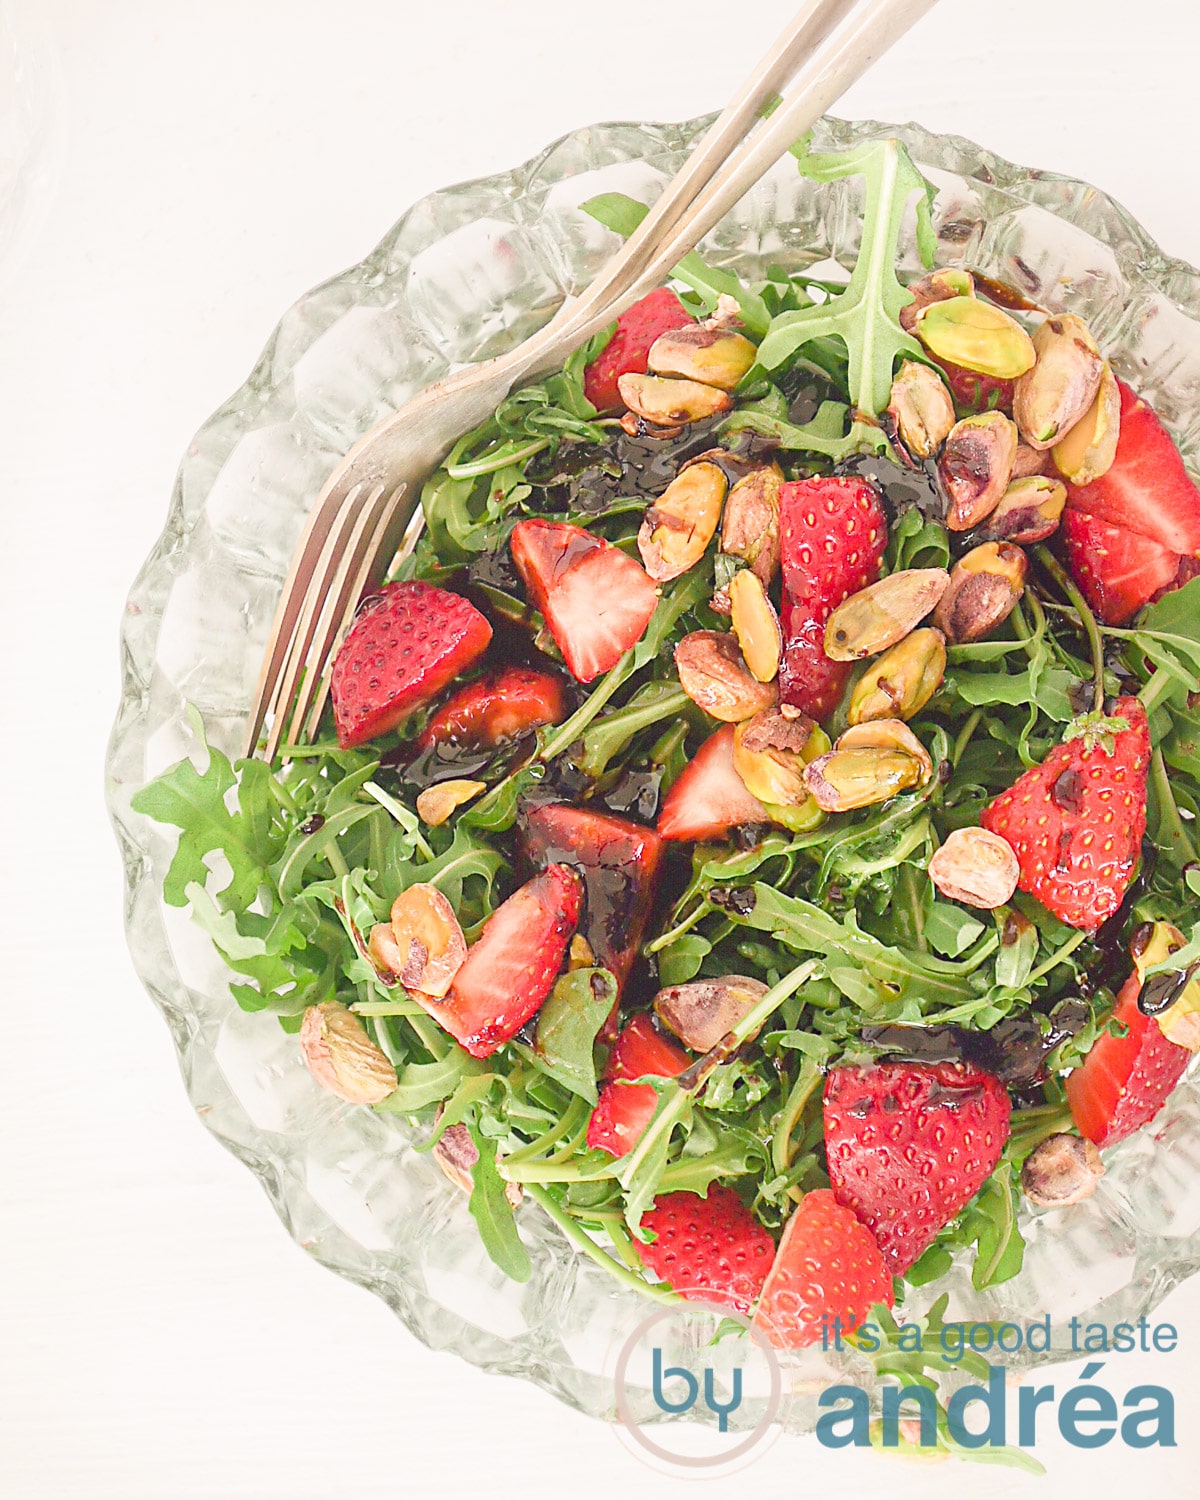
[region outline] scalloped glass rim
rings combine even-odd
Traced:
[[[274,1019],[242,1013],[230,997],[227,972],[204,936],[161,897],[174,839],[130,810],[129,795],[149,776],[199,748],[185,705],[198,708],[212,743],[235,754],[269,623],[305,511],[338,457],[381,416],[453,366],[510,348],[546,319],[562,296],[586,283],[617,242],[577,208],[599,190],[655,195],[713,117],[675,125],[615,123],[573,131],[517,170],[453,187],[416,203],[363,262],[310,292],[285,314],[246,384],[202,427],[183,459],[163,534],[134,582],[122,631],[123,694],[108,756],[107,797],[125,863],[128,940],[140,978],[171,1026],[188,1092],[205,1125],[257,1174],[290,1234],[321,1262],[382,1296],[419,1339],[490,1369],[527,1378],[583,1411],[611,1420],[615,1404],[606,1365],[613,1334],[648,1308],[571,1248],[535,1205],[518,1215],[535,1267],[526,1286],[509,1283],[488,1263],[466,1210],[403,1122],[344,1106],[314,1085]],[[938,263],[969,265],[1014,284],[1034,300],[1087,317],[1114,363],[1164,414],[1194,469],[1200,441],[1200,272],[1165,255],[1121,207],[1088,184],[1010,164],[966,141],[907,126],[825,120],[816,133],[821,150],[898,134],[937,186]],[[908,1301],[913,1312],[949,1289],[952,1317],[1027,1322],[1042,1316],[1134,1320],[1200,1267],[1200,1092],[1193,1072],[1151,1126],[1113,1153],[1099,1192],[1084,1204],[1052,1214],[1023,1209],[1029,1250],[1021,1277],[983,1294],[972,1291],[966,1265]],[[813,189],[786,158],[706,240],[705,254],[758,275],[771,262],[798,268],[856,253],[856,181]],[[784,1419],[791,1430],[812,1430],[816,1412],[809,1398],[793,1402]],[[1015,1356],[1012,1365],[1066,1357],[1060,1338],[1047,1356]],[[904,267],[919,269],[910,235]],[[814,1354],[809,1375],[830,1369]],[[755,1402],[738,1416],[757,1421]]]

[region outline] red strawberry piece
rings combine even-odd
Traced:
[[[600,413],[620,410],[624,405],[617,386],[619,376],[626,373],[646,374],[649,350],[660,334],[689,325],[693,320],[676,295],[667,288],[659,288],[647,294],[618,317],[616,329],[608,344],[586,368],[584,379],[585,396]]]
[[[437,696],[453,679],[473,664],[488,646],[493,630],[483,615],[463,597],[420,581],[394,583],[364,602],[336,656],[330,680],[339,746],[349,748],[391,732],[407,717]]]
[[[1200,491],[1188,474],[1177,446],[1154,410],[1127,385],[1119,381],[1121,397],[1121,424],[1115,460],[1107,472],[1087,486],[1068,485],[1068,507],[1088,513],[1111,525],[1138,532],[1181,556],[1200,556]]]
[[[698,841],[724,838],[735,828],[749,824],[763,824],[771,821],[769,811],[749,792],[735,768],[733,760],[734,725],[728,724],[721,727],[703,743],[670,788],[663,802],[657,821],[658,832],[665,840]]]
[[[675,1077],[691,1063],[688,1054],[658,1033],[649,1014],[641,1013],[629,1021],[618,1037],[609,1058],[605,1081],[589,1122],[586,1140],[589,1148],[602,1148],[618,1158],[632,1150],[655,1114],[657,1095],[652,1086],[632,1084],[619,1081],[644,1077]]]
[[[493,747],[501,742],[563,719],[567,710],[563,680],[555,675],[525,667],[510,667],[498,673],[488,675],[456,692],[432,717],[421,738],[421,747],[444,741],[463,745]]]
[[[577,526],[537,518],[519,522],[511,536],[512,557],[533,602],[540,611],[571,672],[579,681],[588,682],[615,666],[625,652],[641,638],[657,605],[657,589],[641,565],[618,548]]]
[[[839,700],[852,669],[850,664],[833,662],[824,654],[824,626],[830,614],[844,599],[876,581],[887,540],[887,523],[877,489],[864,480],[848,477],[828,477],[785,483],[781,488],[781,544],[783,575],[782,623],[784,650],[779,676],[781,700],[820,720],[829,716]]]
[[[642,1216],[642,1227],[655,1233],[652,1243],[633,1242],[644,1264],[660,1282],[666,1282],[686,1300],[704,1301],[747,1315],[762,1290],[776,1251],[772,1237],[729,1186],[710,1185],[706,1198],[686,1190],[665,1194]]]
[[[1010,1104],[1006,1091],[995,1076],[966,1063],[947,1062],[934,1064],[892,1063],[835,1067],[828,1073],[824,1094],[824,1125],[828,1168],[834,1195],[873,1231],[886,1264],[893,1274],[901,1274],[919,1258],[941,1229],[964,1208],[996,1167],[1009,1134]]]
[[[1133,617],[1152,598],[1178,585],[1181,564],[1189,562],[1144,534],[1122,526],[1116,526],[1076,508],[1068,507],[1063,514],[1060,533],[1068,565],[1093,612],[1106,624],[1119,625]]]
[[[985,808],[980,820],[985,828],[1003,837],[1016,852],[1020,868],[1019,885],[1067,924],[1092,932],[1118,909],[1135,870],[1146,825],[1146,786],[1151,750],[1147,717],[1138,699],[1130,697],[1117,700],[1113,716],[1125,718],[1129,726],[1093,744],[1086,733],[1056,746],[1041,764],[1024,773],[1013,786]]]
[[[1067,1101],[1080,1132],[1097,1146],[1113,1146],[1152,1121],[1192,1061],[1192,1053],[1168,1039],[1153,1016],[1143,1016],[1136,1003],[1143,983],[1135,971],[1122,985],[1113,1018],[1128,1028],[1124,1036],[1111,1036],[1107,1031],[1097,1038],[1081,1067],[1066,1076]]]
[[[513,1036],[536,1013],[553,987],[580,913],[582,892],[578,874],[562,865],[552,865],[517,890],[489,917],[459,970],[445,999],[439,1000],[414,992],[414,998],[475,1058],[485,1058]]]
[[[842,1206],[828,1189],[808,1192],[789,1219],[753,1321],[776,1346],[794,1348],[820,1342],[825,1328],[830,1338],[837,1318],[840,1332],[849,1331],[863,1321],[876,1302],[892,1308],[894,1301],[893,1281],[874,1235],[849,1208]]]
[[[523,841],[527,855],[536,867],[552,862],[576,869],[583,879],[586,897],[581,931],[599,963],[611,971],[623,987],[637,956],[655,897],[657,879],[664,849],[663,839],[653,830],[613,816],[570,805],[551,804],[533,808],[524,817]]]

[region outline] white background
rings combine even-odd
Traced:
[[[517,164],[564,130],[601,118],[683,118],[719,105],[784,21],[790,0],[441,0],[22,0],[52,28],[60,84],[42,165],[47,191],[20,250],[0,259],[0,755],[0,1495],[164,1500],[562,1493],[584,1498],[687,1494],[688,1481],[659,1478],[624,1452],[610,1432],[532,1388],[427,1352],[370,1296],[309,1262],[284,1234],[252,1176],[209,1139],[187,1105],[165,1028],[137,984],[123,945],[118,861],[101,806],[101,761],[117,690],[116,635],[124,592],[160,528],[177,460],[200,421],[243,380],[280,313],[307,288],[362,256],[409,203],[431,189]],[[1010,158],[1089,178],[1122,199],[1169,252],[1200,263],[1196,88],[1200,11],[1180,0],[948,0],[848,98],[841,112],[905,119],[976,138]],[[867,1495],[1048,1494],[1068,1482],[1100,1500],[1145,1486],[1160,1496],[1194,1495],[1200,1440],[1188,1409],[1200,1386],[1200,1284],[1162,1305],[1182,1331],[1179,1354],[1110,1360],[1102,1377],[1119,1393],[1139,1379],[1165,1380],[1180,1400],[1180,1446],[1172,1453],[1074,1452],[1049,1438],[1038,1448],[1052,1476],[1041,1484],[987,1468],[914,1468],[784,1440],[740,1479],[712,1484],[708,1493],[806,1495],[846,1484]]]

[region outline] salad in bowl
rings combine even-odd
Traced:
[[[197,919],[225,960],[239,1005],[282,1027],[317,1087],[362,1110],[404,1120],[468,1204],[486,1254],[517,1283],[533,1272],[524,1226],[535,1213],[615,1283],[653,1299],[699,1298],[749,1317],[779,1349],[801,1349],[965,1265],[977,1291],[1021,1276],[1025,1224],[1084,1202],[1102,1179],[1109,1149],[1155,1124],[1199,1047],[1196,696],[1200,683],[1200,493],[1154,404],[1114,367],[1088,319],[962,263],[934,265],[933,190],[897,136],[864,134],[838,150],[798,146],[793,169],[808,183],[855,187],[857,259],[851,268],[770,266],[752,278],[695,253],[554,375],[520,390],[454,447],[422,493],[423,527],[339,646],[323,733],[278,761],[182,760],[135,792],[133,810],[181,831],[162,894]],[[645,210],[633,197],[605,192],[585,205],[593,221],[627,235]],[[912,216],[923,268],[904,264]]]

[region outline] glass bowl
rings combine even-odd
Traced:
[[[183,458],[163,534],[132,586],[122,633],[123,693],[108,759],[108,799],[126,865],[128,938],[140,977],[171,1027],[191,1101],[209,1129],[257,1174],[289,1232],[314,1258],[381,1295],[421,1341],[493,1370],[522,1376],[590,1414],[613,1417],[612,1330],[633,1324],[652,1307],[576,1252],[534,1203],[517,1214],[535,1269],[527,1284],[509,1282],[488,1260],[465,1205],[402,1121],[343,1104],[310,1080],[295,1043],[270,1016],[242,1013],[230,996],[227,971],[202,932],[161,897],[174,836],[131,811],[130,794],[148,778],[199,748],[187,705],[200,713],[210,742],[236,755],[277,597],[306,512],[335,463],[367,428],[449,369],[511,348],[547,320],[564,295],[585,285],[619,242],[578,207],[594,194],[616,190],[647,201],[679,167],[711,116],[678,125],[612,123],[576,130],[515,171],[437,192],[414,205],[364,261],[310,292],[285,313],[247,383],[202,427]],[[1161,411],[1193,468],[1200,467],[1200,320],[1200,273],[1165,256],[1120,206],[1087,184],[1007,163],[967,141],[902,127],[825,120],[817,132],[818,149],[841,149],[865,138],[899,135],[938,190],[935,212],[939,265],[965,265],[1012,284],[1035,302],[1084,316],[1115,365]],[[1023,1208],[1027,1255],[1020,1277],[980,1294],[964,1264],[905,1305],[915,1313],[948,1289],[952,1319],[1031,1322],[1052,1313],[1056,1337],[1047,1354],[1012,1356],[1010,1366],[1065,1357],[1065,1319],[1135,1320],[1200,1266],[1200,1082],[1180,1084],[1157,1120],[1115,1151],[1095,1197],[1053,1214]],[[795,269],[855,258],[860,216],[855,180],[818,188],[801,177],[789,157],[753,190],[703,244],[706,257],[757,277],[772,263]],[[788,1406],[786,1426],[811,1431],[824,1360],[814,1354],[805,1396]],[[904,250],[905,270],[920,270],[911,234]],[[757,1404],[747,1401],[738,1421],[756,1421]]]

